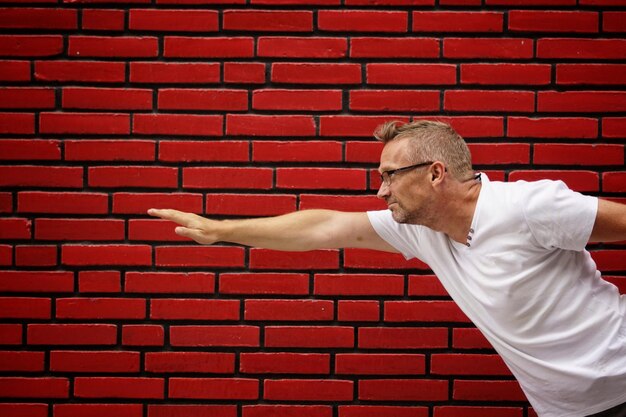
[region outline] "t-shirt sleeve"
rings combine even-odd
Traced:
[[[373,227],[379,236],[396,249],[408,260],[416,257],[417,246],[419,239],[419,226],[401,224],[393,220],[392,213],[388,210],[382,210],[378,211],[371,211],[367,212],[368,217]]]
[[[597,213],[598,201],[596,197],[586,196],[571,190],[561,181],[541,181],[530,184],[522,204],[525,218],[534,237],[541,246],[547,248],[557,248],[580,251],[584,249],[590,237]]]

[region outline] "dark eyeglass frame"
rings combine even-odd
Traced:
[[[387,170],[380,173],[380,176],[382,183],[388,186],[391,184],[392,179],[394,175],[400,172],[404,172],[421,167],[433,164],[435,161],[427,161],[424,162],[408,166],[397,168],[398,169]]]

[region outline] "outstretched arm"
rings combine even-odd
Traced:
[[[192,239],[201,244],[212,244],[216,242],[228,242],[270,249],[288,251],[306,251],[310,250],[352,247],[353,248],[367,248],[390,252],[398,252],[377,234],[371,225],[366,213],[355,213],[326,210],[303,210],[280,216],[237,220],[213,220],[189,213],[168,209],[149,209],[148,214],[180,224],[174,231],[179,235]]]
[[[598,199],[598,209],[593,229],[589,241],[592,242],[609,242],[626,240],[626,205],[620,204],[602,199]]]

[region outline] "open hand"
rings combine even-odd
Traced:
[[[194,214],[171,209],[149,209],[147,213],[152,216],[166,220],[173,221],[181,226],[174,228],[177,235],[192,239],[197,242],[203,244],[212,244],[219,241],[218,233],[219,221],[211,220]]]

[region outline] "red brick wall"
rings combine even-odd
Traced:
[[[383,207],[374,196],[379,181],[374,172],[381,147],[370,138],[373,128],[386,119],[438,118],[450,122],[469,141],[476,167],[498,180],[559,178],[578,191],[625,201],[624,139],[626,135],[626,0],[335,0],[35,0],[28,2],[0,0],[0,269],[0,416],[244,417],[522,417],[535,415],[505,365],[450,299],[424,264],[366,250],[327,250],[293,254],[225,245],[201,247],[176,237],[172,225],[145,216],[148,207],[170,207],[219,218],[278,214],[308,208],[363,210]],[[604,275],[626,292],[626,245],[590,245]]]

